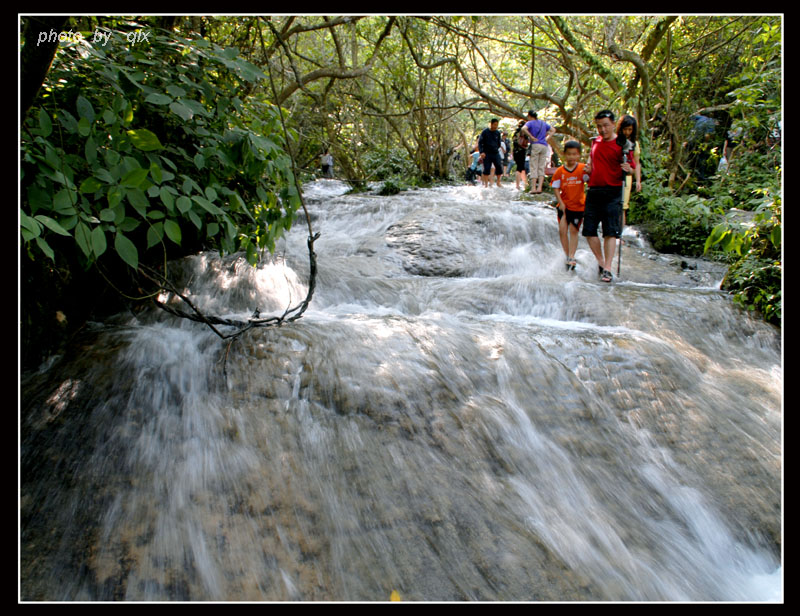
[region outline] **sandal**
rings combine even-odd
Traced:
[[[567,260],[566,265],[568,270],[574,270],[576,267],[577,263],[576,259],[572,258],[571,258]]]
[[[613,276],[611,272],[607,270],[604,270],[602,274],[601,279],[602,282],[611,283],[613,280]]]

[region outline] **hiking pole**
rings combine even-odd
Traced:
[[[617,278],[621,277],[620,276],[621,264],[622,244],[623,240],[622,238],[624,225],[624,205],[625,185],[627,181],[627,173],[625,173],[623,179],[620,219],[620,236],[618,242],[618,257]]]
[[[617,278],[620,278],[621,263],[622,245],[623,241],[622,237],[624,228],[625,220],[624,212],[626,185],[629,176],[631,174],[623,171],[623,178],[620,209],[620,235],[618,245],[618,257]],[[626,162],[629,153],[634,147],[634,145],[631,141],[626,139],[625,144],[622,149],[622,165]]]

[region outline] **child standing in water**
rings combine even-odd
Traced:
[[[579,162],[581,154],[581,146],[579,142],[570,140],[564,144],[564,164],[557,169],[552,178],[551,185],[558,202],[559,235],[566,258],[566,266],[568,270],[574,270],[577,263],[575,259],[579,236],[579,232],[582,222],[585,208],[584,173],[584,163]]]

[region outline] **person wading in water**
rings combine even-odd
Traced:
[[[585,173],[589,176],[582,236],[586,237],[590,248],[598,263],[600,280],[610,283],[614,279],[611,270],[617,242],[621,235],[622,190],[625,173],[632,173],[634,169],[629,158],[623,162],[623,147],[618,143],[614,115],[610,110],[602,110],[594,118],[598,136],[592,141],[589,160],[585,167]],[[602,224],[603,240],[602,245],[598,235],[598,228]]]

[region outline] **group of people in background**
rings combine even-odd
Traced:
[[[530,193],[541,193],[544,186],[544,180],[552,158],[553,149],[548,141],[555,133],[555,129],[544,121],[539,120],[535,111],[529,111],[527,122],[522,119],[510,140],[506,132],[499,129],[499,119],[493,118],[490,122],[490,126],[482,132],[473,148],[471,164],[467,172],[467,180],[474,184],[475,177],[480,176],[484,186],[488,186],[493,179],[499,184],[500,178],[508,176],[514,166],[516,189],[527,189],[527,178],[530,178]]]
[[[510,140],[507,133],[499,128],[499,119],[493,117],[488,128],[482,131],[471,153],[471,163],[467,171],[467,181],[474,184],[476,178],[480,177],[483,185],[487,186],[495,181],[499,187],[501,178],[506,177],[511,173],[511,168],[516,167],[516,185],[518,190],[527,185],[525,177],[531,176],[531,193],[542,193],[546,170],[550,163],[553,151],[548,141],[555,132],[554,128],[547,124],[538,120],[536,112],[530,111],[528,123],[522,120]],[[523,128],[526,132],[521,134]]]
[[[592,253],[596,259],[600,281],[613,282],[612,264],[617,245],[621,237],[632,189],[641,190],[640,149],[635,118],[625,114],[617,124],[612,111],[604,110],[595,115],[594,121],[598,135],[592,140],[586,163],[581,162],[582,147],[579,141],[569,140],[563,144],[563,164],[554,171],[550,185],[556,198],[560,241],[566,257],[566,268],[574,270],[577,264],[575,257],[580,231],[586,239]],[[511,139],[511,157],[516,168],[516,189],[525,189],[530,181],[530,193],[542,193],[551,150],[550,143],[556,129],[538,117],[532,109],[525,120],[520,121]],[[472,154],[471,169],[477,174],[480,170],[483,185],[488,187],[490,177],[494,177],[498,186],[507,169],[509,149],[505,134],[498,130],[499,120],[493,117],[488,128],[482,131]],[[598,235],[602,228],[602,241]]]

